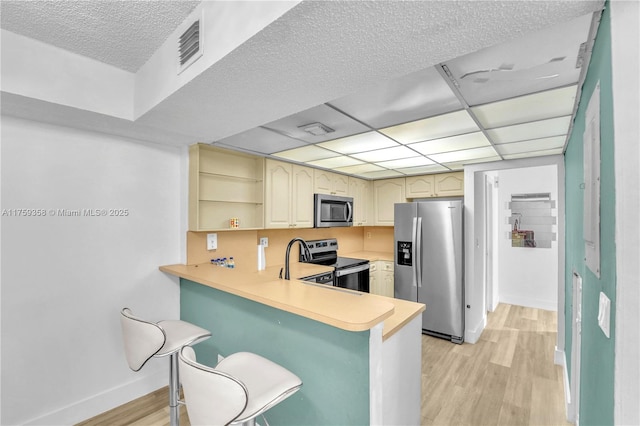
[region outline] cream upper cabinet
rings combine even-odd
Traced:
[[[275,160],[266,159],[265,168],[266,193],[265,198],[265,228],[272,228],[313,227],[313,169]]]
[[[378,180],[373,182],[374,204],[373,213],[374,211],[374,226],[394,226],[394,204],[399,203],[406,202],[405,191],[405,178],[395,178],[391,179]]]
[[[435,185],[434,187],[435,180],[434,175],[425,175],[421,176],[413,176],[405,178],[406,186],[406,198],[416,198],[431,197],[435,196]]]
[[[459,196],[463,196],[464,192],[464,172],[455,172],[451,173],[446,173],[434,175],[435,177],[435,193],[437,197]]]
[[[353,226],[372,226],[371,217],[372,203],[371,182],[363,179],[349,177],[348,181],[349,183],[349,188],[348,195],[354,199],[354,215]]]
[[[441,197],[462,196],[464,192],[464,172],[447,173],[419,176],[413,176],[405,178],[406,182],[406,196],[411,199],[416,198]]]
[[[314,169],[314,192],[316,193],[332,195],[340,195],[347,196],[349,189],[349,177],[345,175],[340,174],[318,169]]]
[[[189,147],[189,231],[201,231],[230,229],[230,218],[238,219],[239,227],[234,229],[262,229],[264,224],[264,158],[219,148],[203,144],[196,144]]]

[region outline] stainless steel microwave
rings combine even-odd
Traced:
[[[314,212],[315,210],[314,225],[315,228],[330,227],[341,227],[352,226],[353,222],[353,197],[338,196],[322,194],[314,194]]]

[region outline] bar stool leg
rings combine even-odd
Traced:
[[[169,396],[170,426],[179,426],[179,408],[178,404],[179,396],[178,394],[179,390],[178,363],[178,352],[170,353],[170,365]]]

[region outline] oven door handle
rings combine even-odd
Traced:
[[[369,265],[367,264],[366,264],[358,266],[341,269],[335,271],[335,275],[336,277],[340,277],[345,275],[350,274],[361,272],[367,270],[369,270]]]

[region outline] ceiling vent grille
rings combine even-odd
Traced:
[[[178,56],[178,74],[185,70],[203,55],[203,42],[201,24],[201,18],[191,24],[187,30],[179,37]]]

